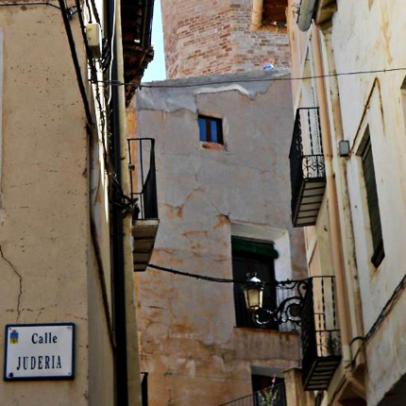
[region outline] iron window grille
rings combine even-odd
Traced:
[[[285,386],[283,379],[279,379],[276,383],[266,388],[256,391],[249,395],[232,400],[232,401],[221,404],[220,406],[266,406],[270,405],[275,406],[286,406],[287,404]]]
[[[155,140],[151,138],[133,138],[128,140],[129,160],[130,192],[131,192],[131,198],[137,201],[139,206],[139,210],[138,219],[158,219],[157,186],[156,176],[155,155]]]
[[[335,278],[332,276],[309,277],[303,305],[301,321],[302,361],[302,375],[305,390],[323,390],[327,388],[332,377],[341,359],[341,343],[336,308]]]

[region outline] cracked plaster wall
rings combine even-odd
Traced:
[[[72,381],[0,382],[0,405],[65,405],[112,404],[112,357],[108,342],[99,285],[90,247],[88,216],[88,145],[83,108],[78,89],[66,35],[59,10],[46,6],[28,7],[0,7],[0,28],[4,42],[4,52],[1,57],[4,83],[1,95],[3,119],[0,140],[1,146],[0,259],[0,364],[3,365],[4,327],[6,323],[35,323],[74,322],[77,327],[76,348],[76,378]],[[77,43],[81,40],[77,18],[71,21]],[[83,50],[78,47],[80,61],[85,61]],[[97,399],[94,394],[96,390],[104,396]],[[89,387],[89,381],[94,384],[94,389]],[[98,334],[88,334],[89,329]]]
[[[370,227],[366,208],[360,162],[354,154],[348,162],[346,175],[348,179],[352,220],[354,225],[355,247],[365,332],[370,329],[405,273],[404,259],[406,219],[405,215],[406,177],[405,111],[406,101],[402,85],[405,79],[406,71],[354,77],[347,80],[338,80],[344,138],[349,140],[354,152],[358,150],[367,125],[370,133],[385,253],[385,258],[376,270],[370,262],[371,254]],[[401,40],[406,34],[403,0],[373,0],[373,1],[350,4],[338,8],[331,34],[331,43],[337,71],[366,69],[371,70],[406,66],[406,56]],[[395,404],[391,386],[406,376],[406,321],[404,314],[406,295],[404,290],[399,300],[393,307],[378,332],[366,346],[368,373],[366,379],[368,405],[377,405],[386,394],[383,404]],[[406,396],[404,390],[397,393],[402,404]]]
[[[279,77],[287,72],[268,74],[234,76],[237,83],[213,90],[213,83],[192,88],[174,89],[142,89],[137,96],[137,119],[138,137],[155,137],[160,223],[152,263],[196,273],[227,278],[232,278],[231,257],[231,233],[274,241],[282,257],[276,261],[277,279],[304,277],[304,262],[303,231],[291,229],[290,210],[289,151],[293,122],[289,81],[238,83],[243,77]],[[264,366],[282,371],[297,364],[299,357],[298,337],[294,334],[254,329],[235,328],[233,286],[201,281],[151,270],[137,275],[142,369],[149,372],[150,405],[216,405],[251,393],[251,366]],[[223,118],[225,148],[199,142],[197,112]],[[161,84],[189,83],[181,80],[165,82]],[[200,79],[211,82],[212,78]]]
[[[339,139],[348,140],[351,148],[350,155],[343,164],[342,158],[333,159],[334,177],[342,179],[337,182],[339,199],[341,203],[341,224],[345,225],[346,219],[352,222],[352,228],[342,226],[344,252],[347,252],[346,270],[347,284],[355,287],[353,296],[360,294],[360,303],[348,294],[353,337],[365,335],[373,325],[405,273],[404,258],[406,219],[405,213],[406,191],[406,155],[405,132],[406,117],[405,76],[406,57],[402,40],[406,33],[404,10],[405,3],[401,0],[371,0],[367,1],[339,1],[330,25],[321,27],[322,58],[326,72],[351,72],[401,68],[397,71],[333,78],[326,80],[327,107],[330,117],[331,142],[334,149]],[[368,406],[403,404],[406,397],[404,381],[406,376],[406,319],[404,315],[406,294],[403,289],[397,301],[390,309],[376,333],[366,344],[365,387]],[[385,257],[379,267],[375,268],[371,261],[373,250],[364,179],[361,160],[358,155],[368,127],[370,134],[382,227]],[[315,263],[318,259],[315,254],[325,256],[320,261],[322,272],[331,273],[331,254],[328,245],[327,213],[330,203],[325,199],[320,211],[317,227],[306,230],[309,252],[308,259]],[[307,33],[300,33],[293,19],[290,25],[290,36],[292,51],[292,76],[300,77],[303,73],[303,62],[306,57],[311,62],[311,30]],[[323,404],[327,405],[341,382],[342,372],[336,373]],[[300,88],[305,84],[296,80],[293,84],[293,94],[297,96],[300,103]],[[361,313],[362,323],[358,322],[357,312]],[[352,346],[353,355],[357,350],[355,342]],[[346,168],[340,176],[340,165]],[[294,7],[296,1],[290,0],[290,6]]]

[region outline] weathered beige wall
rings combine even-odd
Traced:
[[[404,249],[406,242],[405,196],[406,192],[406,146],[404,142],[405,122],[401,96],[401,88],[406,71],[374,74],[339,80],[340,100],[345,138],[350,140],[353,154],[347,166],[347,170],[355,234],[355,243],[359,272],[365,331],[369,330],[404,274]],[[332,33],[332,43],[337,71],[406,67],[406,56],[400,40],[406,33],[406,25],[401,17],[405,2],[376,0],[340,7],[335,17]],[[367,384],[368,392],[368,404],[375,405],[399,378],[406,373],[406,348],[404,341],[406,322],[399,309],[400,301],[388,316],[388,322],[381,326],[382,331],[366,345],[368,368]],[[385,258],[379,268],[375,270],[370,262],[371,246],[369,223],[365,215],[365,203],[360,180],[360,162],[355,155],[367,124],[370,129],[385,252]]]
[[[196,79],[201,84],[195,88],[161,89],[142,89],[137,96],[137,118],[138,136],[156,138],[158,192],[160,224],[152,262],[161,265],[191,272],[232,279],[231,238],[232,233],[275,241],[275,246],[282,256],[275,262],[277,279],[304,277],[304,252],[302,231],[291,229],[288,157],[293,123],[289,81],[269,81],[273,76],[286,78],[286,71],[269,74],[253,74]],[[149,372],[150,405],[216,405],[251,393],[251,367],[268,367],[268,371],[282,375],[283,370],[297,365],[299,351],[297,335],[256,329],[235,328],[233,286],[201,281],[150,270],[138,276],[142,370]],[[197,112],[223,118],[225,147],[199,143]],[[210,85],[210,80],[217,81],[234,79],[234,85]],[[167,85],[191,84],[187,79],[161,83]],[[249,84],[237,81],[246,78],[256,78],[260,81]]]
[[[93,258],[89,234],[89,154],[83,105],[79,93],[67,39],[59,9],[43,6],[0,7],[0,25],[4,38],[4,52],[1,56],[4,81],[1,95],[3,119],[0,137],[1,155],[0,244],[1,248],[0,269],[1,277],[0,292],[0,363],[3,365],[4,327],[6,323],[36,323],[73,322],[77,325],[76,358],[76,378],[72,381],[12,382],[0,382],[0,403],[6,405],[111,405],[112,387],[111,375],[112,359],[101,302],[100,287]],[[80,60],[86,66],[77,18],[71,20]],[[102,391],[105,396],[95,393]]]
[[[349,325],[352,336],[367,334],[404,275],[405,217],[406,169],[405,165],[406,147],[404,140],[405,129],[404,100],[401,87],[406,75],[406,70],[398,71],[326,78],[327,101],[325,107],[329,113],[333,162],[332,167],[338,194],[338,209],[342,240],[336,241],[344,252],[347,288],[340,300],[346,301],[350,310]],[[338,8],[330,25],[321,26],[321,55],[325,73],[365,71],[406,67],[406,57],[401,44],[406,31],[403,15],[404,1],[368,0],[353,2],[337,2]],[[367,405],[377,405],[397,382],[406,374],[404,335],[406,323],[401,314],[405,294],[401,292],[398,302],[394,304],[376,333],[366,344],[366,367],[365,380]],[[361,162],[357,154],[368,126],[370,131],[374,162],[385,253],[385,258],[377,269],[371,263],[372,245]],[[295,24],[294,9],[295,1],[290,1],[290,8],[292,15],[289,27],[293,63],[292,72],[298,76],[305,75],[305,56],[315,65],[315,57],[312,53],[316,39],[312,28],[306,33],[299,32]],[[337,156],[337,141],[342,138],[348,140],[351,147],[351,157],[345,160]],[[293,83],[295,106],[299,105],[302,92],[308,81]],[[396,401],[395,395],[404,400],[405,393],[399,394],[398,387],[392,394],[392,402]],[[335,389],[332,384],[327,399],[332,402]],[[361,309],[363,318],[357,323],[357,313]],[[359,341],[353,344],[353,355],[359,345]],[[391,404],[389,396],[382,404]],[[344,369],[335,374],[344,376]],[[339,382],[337,375],[333,383]],[[321,232],[318,228],[317,239]],[[346,357],[352,357],[347,351]]]
[[[88,394],[88,405],[95,406],[101,405],[106,406],[113,406],[115,401],[114,368],[114,359],[113,346],[111,341],[112,337],[108,332],[109,323],[104,308],[101,287],[100,275],[97,269],[97,265],[95,261],[94,255],[91,251],[89,260],[88,287],[89,296],[88,305],[88,315],[89,342],[88,344],[89,352],[88,383],[89,387]]]

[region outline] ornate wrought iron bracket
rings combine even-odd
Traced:
[[[294,280],[278,281],[275,283],[276,299],[277,306],[273,309],[267,309],[263,307],[252,312],[253,322],[259,325],[265,325],[271,323],[281,324],[290,322],[300,326],[301,322],[301,317],[305,296],[308,289],[310,279],[304,279],[302,280]]]

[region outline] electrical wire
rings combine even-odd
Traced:
[[[97,83],[93,83],[95,91],[95,97],[100,116],[101,134],[100,138],[103,150],[103,156],[106,167],[106,172],[113,185],[115,186],[123,202],[114,202],[118,205],[124,205],[127,211],[131,211],[134,207],[135,203],[132,199],[125,195],[112,164],[107,148],[105,140],[105,135],[107,132],[107,121],[106,112],[101,100],[101,96],[99,86]],[[79,22],[87,56],[92,82],[96,82],[97,74],[97,70],[93,58],[92,52],[89,45],[86,34],[85,26],[82,13],[82,9],[80,4],[80,0],[75,0],[79,18]]]
[[[243,281],[232,279],[213,277],[205,275],[191,273],[177,270],[153,264],[148,264],[148,267],[151,268],[162,271],[174,274],[193,278],[206,281],[222,283],[227,283],[246,284],[247,282],[248,281]]]
[[[111,67],[111,59],[113,42],[114,38],[115,16],[115,6],[114,9],[114,13],[112,27],[112,34],[111,38],[107,38],[107,36],[104,32],[99,13],[96,5],[94,0],[90,0],[91,8],[89,4],[89,0],[86,0],[86,6],[88,9],[90,20],[89,22],[91,23],[91,15],[93,14],[96,22],[99,26],[101,30],[103,39],[102,56],[101,60],[101,64],[104,70]]]
[[[115,40],[114,42],[115,34],[116,12],[116,4],[114,1],[113,20],[112,25],[112,29],[109,48],[109,56],[108,69],[109,81],[111,81],[112,75],[112,67],[114,59],[115,50],[114,48]],[[109,87],[109,94],[107,100],[107,104],[110,105],[112,98],[112,90],[110,86]]]
[[[140,84],[140,85],[132,83],[117,81],[101,81],[106,84],[113,86],[130,86],[142,88],[185,88],[196,87],[204,85],[214,85],[238,83],[265,82],[280,81],[287,81],[310,80],[315,79],[337,77],[363,75],[370,74],[385,73],[401,71],[406,71],[406,67],[401,67],[397,68],[393,68],[370,70],[334,73],[319,75],[314,75],[298,77],[276,77],[254,78],[239,78],[241,79],[234,78],[212,81],[208,80],[204,82],[202,81],[195,81],[194,83],[192,78],[190,83],[168,84],[154,84],[153,82],[148,84]]]
[[[390,310],[397,300],[400,294],[406,286],[406,275],[405,273],[401,280],[394,290],[391,296],[385,304],[374,323],[370,328],[365,336],[358,336],[353,338],[350,343],[350,347],[355,341],[362,341],[362,343],[353,357],[350,365],[354,365],[355,362],[364,345],[372,338],[377,331],[380,325],[382,324]]]
[[[206,275],[192,273],[178,270],[153,264],[149,263],[147,267],[157,270],[177,275],[189,277],[194,278],[199,280],[203,280],[211,282],[224,283],[230,283],[242,285],[246,286],[249,281],[243,280],[224,278],[214,277]],[[277,286],[282,289],[290,289],[293,285],[301,283],[306,283],[307,279],[303,279],[293,280],[288,279],[283,281],[265,282],[263,281],[259,283],[263,286]]]
[[[64,0],[59,0],[59,8],[61,11],[62,17],[66,32],[70,49],[75,71],[76,77],[85,111],[87,123],[87,131],[91,134],[91,127],[93,127],[93,121],[90,109],[89,100],[88,102],[86,91],[82,77],[80,66],[78,59],[77,53],[72,31],[69,23],[68,16],[68,12],[64,2]]]

